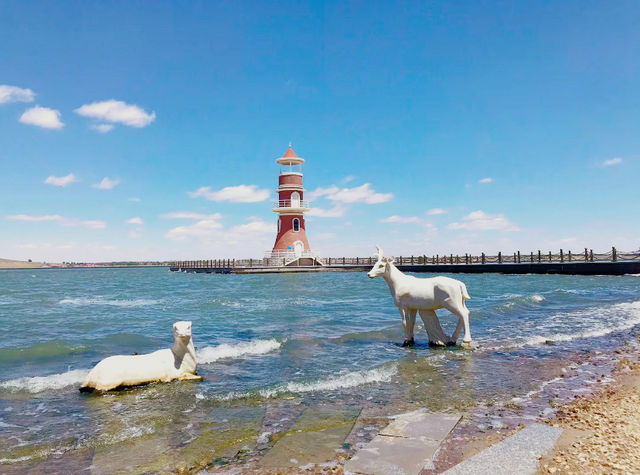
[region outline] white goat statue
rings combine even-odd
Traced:
[[[431,344],[442,346],[455,345],[463,325],[465,331],[463,339],[463,346],[471,346],[471,335],[469,325],[469,312],[465,303],[470,297],[463,282],[443,276],[425,279],[407,275],[402,272],[393,264],[393,257],[384,258],[382,249],[377,246],[377,262],[368,274],[370,278],[383,276],[388,285],[395,303],[401,313],[405,337],[403,346],[410,346],[414,344],[414,328],[417,311],[423,321]],[[448,339],[442,328],[434,310],[445,308],[460,318],[457,327],[452,337]]]
[[[120,387],[131,386],[155,382],[169,382],[175,380],[196,380],[201,381],[202,377],[196,374],[196,356],[191,334],[191,321],[178,321],[173,324],[174,344],[172,348],[159,350],[148,354],[140,355],[119,355],[108,357],[99,362],[90,372],[85,381],[80,387],[80,391],[89,391],[93,390],[106,391]]]

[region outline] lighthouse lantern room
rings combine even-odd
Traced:
[[[274,246],[271,252],[267,254],[268,265],[286,266],[297,265],[303,266],[310,265],[322,265],[319,259],[311,251],[306,234],[306,228],[304,214],[310,210],[310,203],[304,200],[302,165],[306,160],[297,156],[290,144],[284,156],[275,159],[280,166],[278,194],[278,201],[274,203],[273,211],[278,214],[277,234]]]

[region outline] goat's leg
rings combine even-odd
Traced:
[[[464,336],[462,340],[463,344],[471,344],[471,337],[469,321],[469,311],[464,302],[459,303],[455,303],[448,299],[445,302],[445,307],[459,318],[458,325],[454,334],[452,338],[455,343],[463,325],[465,330]]]
[[[405,338],[402,347],[406,347],[414,345],[413,332],[413,326],[410,327],[409,322],[410,324],[409,310],[403,307],[399,307],[399,311],[401,315],[403,328],[405,334]]]
[[[416,319],[417,309],[408,309],[404,312],[407,314],[407,323],[409,338],[409,343],[411,346],[415,344],[414,337],[414,331],[415,323]]]
[[[445,334],[441,326],[438,318],[434,310],[426,309],[420,309],[419,312],[424,324],[429,337],[430,344],[440,346],[446,346],[450,340]]]

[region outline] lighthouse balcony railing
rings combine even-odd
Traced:
[[[275,208],[310,208],[312,204],[308,201],[304,200],[277,200],[279,201],[274,201],[273,206]]]

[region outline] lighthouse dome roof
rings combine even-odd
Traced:
[[[304,163],[305,159],[298,157],[292,147],[290,143],[287,150],[283,156],[276,159],[276,162],[282,165],[298,165]]]

